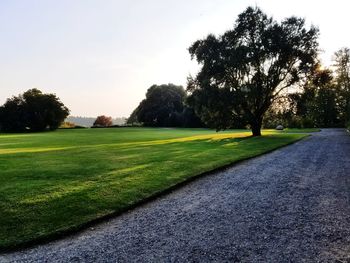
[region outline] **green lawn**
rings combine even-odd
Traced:
[[[204,129],[163,129],[141,128],[121,128],[119,129],[82,129],[30,134],[0,134],[0,249],[5,249],[44,238],[52,237],[57,234],[74,229],[89,221],[120,211],[145,198],[156,194],[187,179],[206,171],[266,152],[303,138],[306,134],[289,134],[285,132],[265,131],[264,136],[257,138],[252,138],[249,131],[239,130],[220,132]]]
[[[282,131],[288,133],[307,133],[318,132],[321,130],[318,128],[305,128],[301,129],[293,128],[286,128],[286,129]]]

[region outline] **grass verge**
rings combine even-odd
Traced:
[[[160,194],[200,175],[227,165],[259,155],[302,139],[308,134],[292,134],[269,131],[264,132],[262,137],[250,137],[250,132],[239,130],[216,133],[206,129],[168,129],[127,128],[123,129],[100,129],[62,130],[54,132],[31,134],[0,134],[0,250],[8,250],[50,239],[82,228],[102,218],[117,214]]]
[[[287,128],[282,132],[289,133],[309,133],[322,131],[318,128],[305,128],[301,129],[293,128]]]

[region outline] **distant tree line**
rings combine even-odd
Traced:
[[[72,116],[68,116],[66,119],[67,122],[70,122],[80,126],[86,127],[90,127],[93,126],[95,121],[96,121],[96,117],[90,117]],[[112,118],[112,125],[117,125],[122,126],[126,124],[126,120],[128,119],[121,117],[115,117],[117,118]]]

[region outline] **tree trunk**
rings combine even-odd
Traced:
[[[261,130],[262,122],[262,118],[259,118],[254,121],[253,122],[251,125],[252,131],[253,136],[261,136]]]

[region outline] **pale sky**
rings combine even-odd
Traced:
[[[126,1],[113,0],[0,0],[0,104],[4,103],[7,98],[35,87],[45,92],[56,93],[75,116],[95,116],[103,114],[115,117],[127,117],[144,97],[147,89],[153,84],[172,83],[185,86],[187,76],[196,72],[197,67],[195,62],[191,60],[187,49],[196,40],[210,33],[221,34],[226,30],[232,28],[237,17],[248,5],[259,6],[266,13],[278,20],[294,15],[304,17],[308,23],[318,26],[321,32],[320,45],[324,52],[321,56],[325,65],[329,65],[334,52],[342,47],[350,47],[349,9],[350,0],[334,0],[330,1],[318,0],[185,0],[132,0]]]

